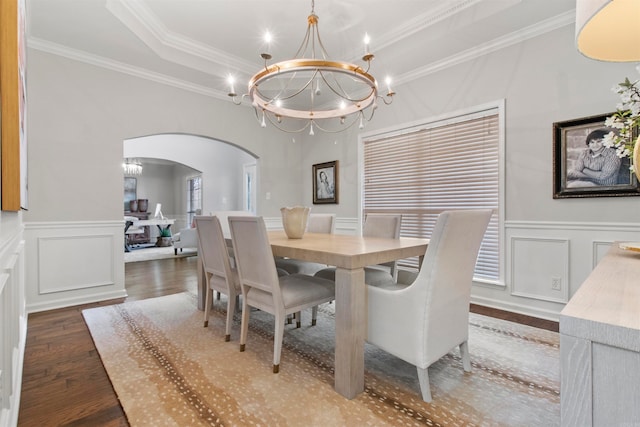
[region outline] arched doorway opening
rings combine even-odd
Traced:
[[[142,174],[138,178],[139,186],[152,194],[140,194],[149,200],[150,209],[157,203],[162,203],[163,214],[176,219],[176,230],[187,225],[189,180],[195,176],[201,176],[202,192],[202,213],[207,214],[211,212],[223,210],[246,210],[257,211],[256,196],[259,186],[257,157],[243,149],[230,143],[203,136],[184,134],[159,134],[128,139],[123,142],[123,158],[139,158],[143,164]],[[148,165],[149,175],[145,174],[145,161]]]

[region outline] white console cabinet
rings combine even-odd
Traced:
[[[561,395],[561,425],[566,426],[640,426],[640,253],[622,250],[616,242],[564,308],[560,317]]]

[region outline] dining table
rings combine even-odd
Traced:
[[[366,338],[367,311],[364,267],[406,258],[419,257],[421,262],[430,240],[425,239],[401,237],[397,239],[368,237],[342,234],[306,233],[299,239],[291,239],[281,230],[268,231],[269,240],[274,256],[291,258],[324,264],[336,267],[335,284],[335,358],[334,387],[337,392],[349,399],[353,399],[364,390],[364,345]],[[206,292],[206,283],[200,260],[198,263],[198,307],[204,310],[204,299]]]

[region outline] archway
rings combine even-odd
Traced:
[[[200,172],[202,177],[202,212],[207,213],[222,210],[242,210],[248,197],[255,197],[259,185],[258,172],[251,179],[251,186],[246,186],[245,172],[253,166],[254,172],[258,166],[257,157],[244,149],[226,142],[207,137],[187,134],[159,134],[123,140],[123,158],[148,158],[168,160]],[[182,223],[186,213],[186,205],[182,212],[179,208],[182,198],[179,194],[176,198],[176,207],[168,211],[163,204],[164,215],[170,214]],[[180,182],[174,182],[173,187],[167,190],[178,194],[186,190],[186,184],[182,188]],[[184,174],[176,173],[177,180],[184,179]],[[153,206],[154,200],[148,202]],[[144,180],[144,168],[142,178]]]

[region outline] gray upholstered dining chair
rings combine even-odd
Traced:
[[[275,257],[276,266],[280,271],[284,271],[289,274],[302,274],[313,275],[317,272],[327,267],[327,265],[308,261],[287,258]],[[315,233],[332,234],[335,230],[335,214],[310,214],[308,220],[306,232]],[[312,318],[311,325],[316,326],[318,306],[312,307]],[[294,313],[297,328],[301,327],[301,313]],[[288,316],[287,323],[291,322],[291,316]]]
[[[242,293],[236,269],[232,268],[230,261],[226,243],[220,221],[216,216],[196,216],[195,221],[198,238],[198,253],[201,259],[205,275],[207,288],[205,300],[204,319],[204,326],[207,327],[212,303],[214,290],[228,296],[225,341],[230,341],[230,331],[238,297]]]
[[[332,282],[311,276],[297,274],[278,276],[272,252],[263,218],[244,216],[238,217],[230,216],[229,222],[238,273],[243,295],[243,303],[240,342],[240,351],[244,351],[247,338],[251,311],[249,307],[254,307],[275,316],[274,330],[273,372],[278,374],[285,323],[285,317],[289,314],[333,300],[335,296],[335,287]]]
[[[428,402],[432,400],[427,367],[459,345],[464,371],[471,371],[468,343],[470,292],[478,253],[492,213],[491,209],[475,210],[445,211],[439,215],[420,269],[414,281],[407,285],[398,284],[389,288],[367,285],[367,342],[417,367],[418,377],[423,400]]]
[[[366,215],[362,233],[363,237],[399,238],[402,219],[402,214],[372,214]],[[365,267],[365,283],[378,286],[392,285],[397,278],[397,261],[390,262],[378,265]],[[335,267],[329,267],[316,272],[314,276],[323,278],[335,281]]]
[[[327,268],[327,264],[323,264],[288,258],[280,258],[276,257],[276,265],[277,267],[286,271],[290,274],[302,274],[313,275],[324,268]],[[313,233],[317,233],[332,234],[335,229],[335,214],[310,214],[308,220],[307,228],[306,232]]]

